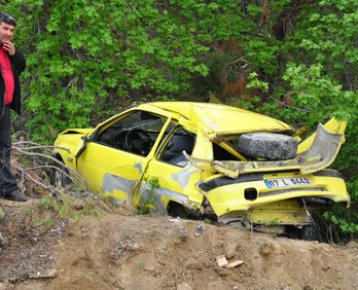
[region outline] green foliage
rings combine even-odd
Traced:
[[[266,82],[262,81],[258,78],[258,74],[256,72],[252,72],[251,74],[250,72],[248,79],[249,77],[249,82],[246,86],[247,89],[258,89],[263,91],[261,92],[267,93],[269,89],[269,84]]]
[[[156,202],[155,190],[159,188],[160,186],[158,177],[152,177],[149,179],[144,180],[149,186],[149,190],[144,193],[141,193],[139,197],[139,202],[136,207],[139,214],[146,215],[151,213],[155,206]]]
[[[133,101],[150,100],[155,95],[170,95],[188,87],[191,74],[196,73],[204,75],[208,73],[206,67],[197,61],[197,54],[206,51],[205,47],[196,41],[194,31],[177,16],[175,6],[170,5],[166,8],[153,1],[132,1],[128,3],[122,0],[100,1],[86,0],[82,1],[14,0],[4,8],[20,20],[16,37],[22,41],[18,48],[26,52],[28,68],[24,76],[26,86],[26,108],[28,116],[27,126],[32,129],[32,139],[43,141],[54,137],[59,130],[69,127],[86,127],[93,118],[100,119]],[[31,42],[24,41],[31,36]]]
[[[305,116],[305,121],[311,125],[330,116],[334,116],[341,120],[356,122],[357,120],[356,112],[358,105],[358,97],[357,92],[343,90],[343,86],[335,81],[329,76],[322,73],[323,67],[321,64],[313,64],[309,67],[302,64],[289,63],[283,77],[290,88],[289,94],[294,98],[296,105],[314,113]]]
[[[62,194],[55,198],[52,194],[48,194],[39,200],[36,204],[36,208],[41,209],[52,212],[58,216],[62,218],[70,218],[74,220],[78,220],[81,216],[85,215],[89,215],[98,217],[101,215],[102,211],[99,204],[95,201],[90,199],[81,199],[83,200],[76,199],[67,194]]]
[[[27,211],[26,215],[23,220],[23,223],[19,225],[18,232],[24,235],[28,234],[35,230],[35,231],[41,235],[45,234],[51,229],[55,222],[55,217],[50,213],[37,210],[34,208],[29,208]]]
[[[6,214],[5,213],[5,212],[0,205],[0,221],[4,218]]]
[[[16,17],[18,21],[15,43],[17,48],[26,53],[28,68],[22,77],[25,103],[25,115],[32,140],[50,142],[60,130],[70,127],[83,127],[95,123],[134,101],[169,100],[189,100],[194,101],[214,99],[272,115],[298,126],[307,126],[312,129],[320,122],[331,116],[348,121],[346,141],[334,166],[345,174],[352,199],[352,211],[333,207],[325,216],[340,226],[343,232],[351,233],[355,231],[358,219],[353,213],[358,204],[357,167],[358,162],[357,79],[358,56],[356,45],[356,25],[358,18],[358,2],[353,0],[285,1],[234,1],[230,0],[210,1],[193,0],[127,1],[120,0],[98,1],[84,0],[80,1],[15,0],[0,3],[0,8]],[[143,199],[143,209],[152,202]]]

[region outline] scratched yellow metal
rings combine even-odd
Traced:
[[[230,138],[248,132],[275,132],[282,133],[289,132],[294,135],[294,128],[278,120],[248,111],[223,105],[183,102],[159,102],[155,103],[142,104],[114,116],[91,129],[72,129],[61,132],[54,145],[64,148],[54,150],[68,167],[78,171],[88,182],[93,192],[110,195],[121,201],[138,204],[140,194],[155,194],[154,206],[164,213],[170,202],[177,202],[187,207],[204,213],[203,201],[208,200],[216,216],[236,215],[249,214],[253,222],[263,224],[302,224],[310,221],[305,209],[298,201],[304,196],[330,199],[336,202],[344,202],[349,205],[350,199],[343,179],[335,176],[325,176],[315,175],[315,172],[326,168],[334,161],[341,146],[344,142],[344,131],[347,123],[332,119],[323,126],[322,140],[316,140],[316,132],[298,145],[298,157],[292,160],[278,161],[248,161],[225,141]],[[104,130],[120,118],[129,114],[134,110],[143,110],[162,116],[167,119],[149,154],[145,157],[101,145],[90,140],[86,142],[83,138],[95,136],[96,130]],[[173,166],[161,161],[159,157],[166,145],[160,141],[166,138],[165,131],[171,122],[196,135],[195,146],[191,155],[185,154],[189,162],[185,167]],[[275,178],[308,178],[312,184],[305,186],[289,186],[278,189],[267,187],[263,179],[274,179]],[[201,183],[225,176],[233,180],[226,185],[204,191],[197,186]],[[213,142],[237,158],[237,160],[220,161],[213,158]],[[248,173],[262,173],[262,180],[244,182],[235,182],[235,178]],[[245,191],[248,187],[257,190],[257,197],[252,200],[245,198]],[[158,180],[158,188],[150,188],[150,182],[153,178]],[[316,155],[321,145],[327,148],[323,155]],[[327,139],[331,147],[323,145]],[[75,157],[84,148],[83,153]],[[291,172],[281,173],[285,170]]]
[[[346,122],[338,122],[333,119],[324,126],[319,125],[317,132],[313,134],[299,145],[300,151],[294,159],[278,161],[224,161],[208,160],[192,157],[187,155],[187,157],[192,163],[197,165],[198,167],[205,168],[211,167],[227,176],[234,178],[244,173],[263,172],[286,170],[298,170],[303,174],[316,172],[325,168],[332,164],[336,157],[342,144],[344,143],[344,130],[346,126]]]

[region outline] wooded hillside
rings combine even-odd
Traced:
[[[347,177],[352,203],[350,211],[338,205],[323,215],[331,221],[347,236],[356,236],[358,232],[358,98],[357,94],[358,80],[357,26],[358,20],[358,2],[353,0],[320,0],[244,1],[220,0],[216,1],[194,0],[95,0],[14,0],[0,2],[1,10],[14,16],[18,22],[14,44],[27,56],[27,69],[22,76],[23,95],[25,104],[23,117],[16,119],[14,128],[16,133],[22,132],[33,141],[51,143],[60,131],[69,127],[84,127],[93,125],[132,103],[159,100],[182,100],[220,102],[272,115],[298,127],[306,126],[308,131],[316,126],[318,122],[333,116],[349,122],[346,134],[346,141],[334,166]]]

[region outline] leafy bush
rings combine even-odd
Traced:
[[[357,168],[358,154],[357,93],[358,81],[357,77],[358,57],[356,51],[356,25],[358,18],[358,2],[353,0],[285,1],[238,1],[226,0],[218,1],[178,0],[164,1],[134,0],[84,1],[15,0],[0,3],[0,9],[17,17],[16,47],[27,54],[28,67],[23,76],[26,124],[34,141],[50,142],[60,130],[70,127],[81,127],[93,124],[135,101],[166,100],[213,100],[241,106],[278,117],[298,126],[314,127],[317,122],[332,116],[349,121],[346,134],[347,140],[334,166],[345,174],[352,199],[352,209],[348,211],[339,207],[333,208],[324,215],[340,226],[342,231],[350,234],[357,233],[358,218],[354,213],[358,203]]]

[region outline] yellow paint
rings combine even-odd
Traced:
[[[287,200],[277,203],[271,204],[253,208],[252,211],[248,211],[247,218],[256,224],[276,225],[279,224],[303,224],[311,222],[311,218],[307,213],[304,207],[300,206],[298,200]]]
[[[200,124],[209,131],[215,132],[218,135],[223,135],[256,131],[276,131],[293,130],[293,128],[283,122],[273,118],[245,110],[224,105],[204,103],[176,102],[174,103],[168,102],[158,102],[151,105],[178,113],[193,121],[192,122]]]
[[[159,102],[139,105],[114,116],[98,125],[96,128],[67,130],[61,133],[54,144],[67,150],[55,149],[55,153],[61,156],[66,165],[76,170],[86,179],[94,193],[103,193],[125,201],[131,201],[133,205],[138,203],[139,186],[146,187],[150,178],[157,178],[160,186],[154,193],[160,194],[158,199],[161,203],[161,207],[165,209],[170,201],[179,203],[189,208],[204,212],[203,202],[206,197],[217,216],[234,215],[245,215],[256,223],[300,224],[309,221],[305,209],[296,201],[304,196],[326,198],[338,202],[351,202],[344,181],[340,178],[314,175],[316,169],[305,172],[300,164],[292,161],[256,162],[249,162],[224,141],[228,138],[249,132],[295,132],[292,127],[275,119],[248,111],[223,105],[183,102]],[[163,117],[166,121],[148,155],[144,157],[97,143],[90,140],[77,161],[75,155],[83,145],[82,136],[92,138],[97,131],[101,132],[135,110],[144,110]],[[192,155],[186,155],[191,162],[184,167],[176,166],[160,160],[160,156],[169,140],[166,130],[170,124],[176,124],[196,135],[196,143]],[[308,186],[268,189],[263,180],[228,184],[205,192],[199,189],[198,184],[226,175],[232,178],[249,173],[264,173],[264,179],[296,177],[308,177],[312,184]],[[221,162],[213,159],[213,140],[220,146],[235,156],[238,160]],[[344,130],[347,124],[332,119],[323,126],[327,131],[342,136],[340,146],[344,141]],[[301,155],[312,146],[315,134],[300,143],[298,151]],[[256,188],[259,196],[254,200],[246,200],[244,194],[246,188]],[[314,162],[315,156],[308,156],[305,162]],[[280,173],[284,170],[292,170],[296,172]],[[269,195],[276,190],[282,190],[277,194]],[[322,165],[320,170],[329,165]],[[111,180],[105,184],[105,180]]]
[[[311,174],[306,175],[292,174],[286,174],[271,175],[273,174],[264,175],[263,179],[296,177],[308,178],[313,184],[301,187],[294,186],[281,188],[268,189],[263,180],[248,182],[237,183],[219,187],[210,191],[206,194],[214,210],[218,216],[226,215],[231,212],[240,211],[246,211],[253,208],[267,204],[272,204],[286,200],[298,198],[306,196],[311,197],[318,197],[331,199],[336,202],[345,202],[349,204],[350,200],[349,196],[347,192],[344,180],[338,178],[323,176],[315,176]],[[244,192],[246,188],[255,188],[259,194],[256,200],[246,200],[244,196]],[[285,192],[273,195],[265,195],[265,194],[281,190],[288,190]],[[316,191],[323,187],[326,191]],[[306,186],[307,190],[301,191],[305,188]]]
[[[249,161],[229,160],[220,161],[209,159],[205,159],[188,156],[187,157],[190,161],[198,167],[204,170],[210,167],[218,172],[222,173],[226,176],[233,178],[237,178],[240,174],[260,172],[272,172],[286,170],[299,170],[303,174],[313,173],[326,168],[331,165],[337,156],[341,146],[344,142],[344,130],[346,126],[340,122],[335,122],[334,120],[326,124],[327,127],[319,125],[317,132],[320,134],[315,133],[302,143],[301,151],[294,159],[274,161]],[[339,133],[332,133],[329,131],[337,132]],[[316,139],[316,135],[321,137],[317,138]],[[306,151],[302,151],[303,147]]]
[[[327,122],[323,125],[324,129],[330,133],[335,134],[339,134],[343,135],[343,138],[341,144],[345,143],[344,133],[347,126],[347,122],[342,121],[338,121],[334,117]],[[308,150],[312,145],[316,136],[316,132],[312,134],[306,139],[299,144],[297,152],[301,153]]]

